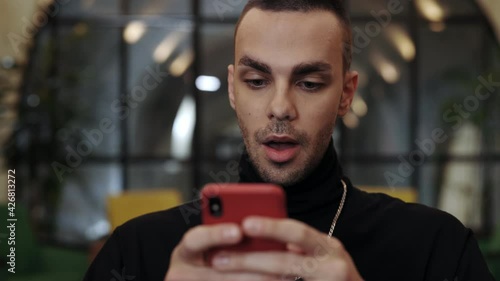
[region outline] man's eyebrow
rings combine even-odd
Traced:
[[[293,68],[292,74],[295,76],[301,76],[309,74],[316,72],[326,72],[331,71],[332,68],[330,64],[323,62],[312,62],[308,63],[303,63],[298,65]]]
[[[240,59],[239,64],[240,65],[241,65],[253,68],[257,70],[266,74],[270,74],[272,73],[271,68],[266,64],[258,61],[247,56],[244,56]]]

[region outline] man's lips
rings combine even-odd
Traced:
[[[271,136],[267,138],[262,142],[265,148],[266,156],[272,161],[278,163],[284,163],[289,161],[293,159],[296,155],[300,147],[298,142],[294,138],[287,136]]]

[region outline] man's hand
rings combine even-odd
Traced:
[[[253,272],[244,270],[240,270],[229,272],[220,271],[207,265],[204,259],[204,253],[212,247],[238,244],[242,239],[243,235],[240,227],[235,224],[222,224],[211,226],[199,226],[192,229],[185,234],[182,240],[172,253],[170,266],[164,281],[195,280],[206,280],[237,281],[241,280],[248,281],[281,280],[280,276],[273,276],[273,274]]]
[[[270,276],[280,276],[280,280],[288,280],[296,276],[300,276],[307,281],[333,280],[338,281],[356,281],[363,280],[357,270],[351,258],[339,240],[320,232],[300,222],[289,219],[274,219],[254,217],[246,219],[243,223],[243,234],[252,237],[258,237],[267,238],[287,243],[289,252],[281,252],[229,253],[219,253],[214,260],[214,267],[221,272],[248,272]]]
[[[275,219],[252,217],[244,221],[242,228],[235,224],[224,224],[212,226],[198,226],[187,232],[180,243],[172,253],[171,262],[165,281],[189,280],[229,280],[234,281],[243,280],[247,281],[282,280],[293,280],[299,276],[308,281],[318,281],[322,280],[337,281],[356,281],[363,280],[357,271],[351,258],[339,240],[331,238],[300,222],[289,219]],[[237,244],[242,240],[243,235],[251,237],[261,237],[283,242],[288,244],[288,251],[284,252],[220,253],[214,259],[213,266],[209,266],[204,259],[204,253],[212,247]]]

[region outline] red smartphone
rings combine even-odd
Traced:
[[[285,195],[283,189],[277,185],[267,184],[246,184],[230,183],[228,184],[209,184],[204,187],[201,192],[202,202],[202,220],[203,224],[210,225],[222,223],[235,223],[241,225],[243,219],[249,216],[261,216],[275,218],[287,218]],[[235,245],[215,248],[208,252],[206,257],[207,261],[211,263],[212,257],[219,251],[236,251],[240,252],[257,251],[286,251],[286,244],[267,239],[244,237],[241,243]]]

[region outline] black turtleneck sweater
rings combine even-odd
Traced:
[[[316,169],[300,183],[285,188],[289,217],[302,221],[327,234],[339,205],[343,190],[341,183],[341,178],[348,184],[347,197],[344,208],[335,228],[334,236],[342,242],[349,253],[362,277],[368,281],[398,281],[407,280],[458,281],[472,280],[485,281],[493,280],[471,231],[463,226],[459,221],[447,213],[417,204],[408,204],[383,194],[371,194],[358,190],[343,174],[331,143],[323,158]],[[169,266],[171,253],[182,237],[189,229],[202,223],[197,202],[191,202],[175,208],[150,214],[133,219],[116,229],[90,267],[83,281],[131,280],[138,281],[163,281]],[[240,182],[263,182],[245,154],[240,161]]]

